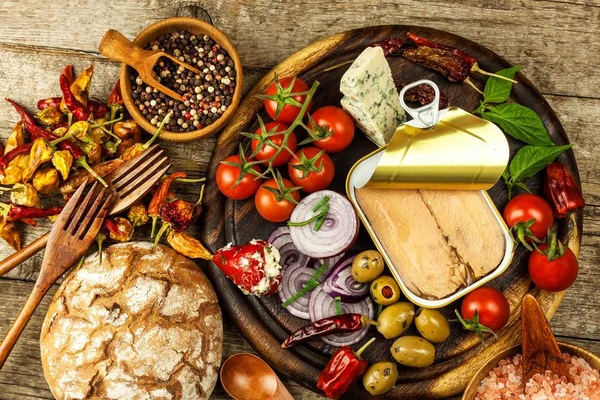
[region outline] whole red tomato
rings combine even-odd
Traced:
[[[260,126],[255,132],[256,138],[252,138],[251,145],[252,150],[255,159],[263,161],[263,165],[268,165],[268,161],[274,156],[278,149],[272,146],[271,143],[278,147],[283,144],[284,134],[269,136],[269,135],[276,132],[284,132],[290,127],[284,123],[276,122],[270,122],[264,125],[264,129]],[[278,167],[283,165],[288,162],[296,150],[297,140],[295,133],[293,132],[289,134],[287,141],[287,147],[292,151],[285,149],[280,152],[273,162],[273,167]]]
[[[528,268],[530,276],[535,285],[544,290],[554,292],[566,290],[575,282],[578,274],[578,262],[576,257],[570,248],[564,248],[564,254],[557,253],[553,256],[548,254],[541,254],[548,253],[548,244],[543,244],[537,247],[543,253],[536,251],[531,252],[528,263]]]
[[[334,177],[335,169],[332,159],[322,150],[314,147],[307,147],[296,152],[295,157],[290,160],[288,168],[289,175],[294,184],[301,187],[303,191],[310,193],[327,188],[331,183]]]
[[[246,199],[252,196],[258,189],[262,181],[250,172],[250,169],[260,174],[261,170],[257,165],[250,165],[239,155],[233,155],[224,159],[219,165],[216,172],[216,182],[219,189],[224,195],[231,199],[238,200]]]
[[[260,186],[256,194],[255,199],[255,206],[262,217],[271,222],[282,222],[288,220],[293,210],[296,206],[300,199],[300,195],[298,188],[294,188],[294,184],[287,179],[281,179],[280,184],[274,179],[270,179]]]
[[[355,126],[352,119],[343,109],[333,106],[326,106],[316,110],[311,116],[312,120],[308,125],[309,129],[313,130],[313,138],[322,138],[312,142],[313,145],[324,150],[329,153],[336,153],[340,152],[349,146],[354,137]]]
[[[295,95],[295,93],[305,92],[309,91],[309,86],[299,78],[285,77],[277,80],[269,87],[262,98],[264,106],[268,114],[274,121],[281,122],[288,124],[292,124],[298,115],[301,108],[296,104],[303,104],[306,99],[306,95]],[[312,108],[312,99],[308,106],[307,111]]]
[[[472,323],[478,323],[493,331],[498,331],[506,325],[510,316],[510,307],[508,302],[504,295],[497,289],[488,286],[484,286],[474,290],[465,296],[462,302],[461,309],[462,318]],[[474,321],[475,315],[477,311],[477,321]],[[471,329],[477,331],[476,326]]]
[[[531,194],[521,194],[509,201],[504,210],[503,215],[505,221],[515,237],[526,247],[530,250],[532,249],[528,242],[534,241],[538,242],[544,239],[548,233],[554,222],[553,212],[550,206],[542,197]]]

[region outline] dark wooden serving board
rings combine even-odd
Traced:
[[[452,34],[428,28],[412,26],[379,26],[345,32],[313,43],[288,58],[263,77],[242,102],[235,116],[221,134],[210,162],[208,176],[213,178],[220,161],[237,151],[241,131],[253,131],[258,126],[256,113],[269,120],[262,108],[262,103],[252,96],[263,92],[272,82],[274,71],[280,76],[299,76],[310,85],[315,79],[320,82],[313,109],[326,105],[340,105],[339,81],[349,65],[326,72],[322,70],[356,57],[370,43],[390,37],[403,37],[410,31],[467,51],[477,58],[482,69],[493,71],[509,67],[509,63],[493,52],[473,42]],[[525,293],[530,292],[536,297],[549,318],[553,315],[565,294],[541,292],[532,286],[527,274],[526,264],[528,253],[520,246],[509,269],[490,284],[503,291],[511,305],[511,318],[508,325],[500,332],[498,340],[488,339],[483,349],[474,334],[463,332],[458,322],[451,323],[452,333],[450,338],[436,347],[436,362],[430,367],[423,369],[400,368],[398,384],[383,398],[396,399],[440,398],[458,394],[463,391],[471,376],[495,353],[520,342],[519,305]],[[244,295],[213,264],[209,270],[224,309],[234,321],[244,336],[266,361],[284,375],[315,391],[318,375],[335,349],[318,340],[289,350],[280,349],[280,343],[288,334],[306,323],[281,308],[279,297],[260,298]],[[219,193],[214,179],[209,179],[204,202],[206,211],[202,223],[202,240],[213,251],[230,242],[243,243],[255,238],[267,239],[277,225],[264,221],[254,208],[253,199],[245,201],[230,201]],[[439,74],[416,65],[400,57],[390,57],[389,61],[395,79],[406,84],[424,78],[434,80],[448,97],[451,104],[472,112],[482,97],[467,84],[449,83]],[[568,144],[568,139],[554,112],[540,94],[522,74],[518,74],[511,100],[534,109],[542,118],[553,140],[559,145]],[[346,151],[332,157],[336,166],[336,177],[331,188],[343,193],[347,173],[355,161],[376,148],[358,130],[354,142]],[[568,219],[559,221],[559,235],[578,255],[583,217],[579,212],[572,221]],[[386,340],[373,328],[362,342],[373,336],[379,338],[364,355],[371,362],[392,359],[389,349],[393,340]],[[500,211],[508,200],[505,185],[500,181],[489,192]],[[578,181],[579,176],[573,153],[569,150],[558,159],[567,164]],[[362,228],[356,249],[374,248],[368,236]],[[368,393],[357,383],[348,394],[348,398],[368,398]],[[535,176],[528,183],[534,193],[541,193],[542,176]],[[454,309],[460,306],[459,301],[441,310],[450,319],[454,318]],[[482,90],[487,78],[476,74],[472,79]],[[513,156],[522,144],[508,137]],[[408,333],[417,334],[414,325]]]

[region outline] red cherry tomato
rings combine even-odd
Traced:
[[[224,195],[231,199],[238,200],[246,199],[255,194],[261,184],[261,180],[247,170],[252,169],[260,174],[261,170],[257,165],[242,165],[241,159],[239,155],[233,155],[224,159],[217,168],[216,175],[216,182],[219,189]],[[237,185],[235,183],[238,179],[240,175],[244,175]],[[237,165],[229,165],[226,163],[232,163]]]
[[[332,159],[322,150],[314,147],[307,147],[296,152],[296,157],[292,158],[289,163],[288,170],[289,175],[294,184],[302,187],[302,190],[309,193],[325,189],[330,185],[334,177],[335,169]]]
[[[531,252],[528,263],[528,267],[530,276],[535,285],[544,290],[554,292],[566,290],[575,282],[578,274],[578,262],[576,257],[571,249],[566,247],[563,254],[552,260],[545,254],[542,254],[537,251]],[[537,247],[541,252],[545,252],[549,249],[547,244],[543,244]]]
[[[294,93],[307,92],[310,88],[305,82],[298,78],[294,80],[293,86],[290,87],[293,77],[286,77],[278,79],[283,90],[277,88],[276,81],[269,87],[265,93],[268,96],[272,96],[272,99],[267,99],[263,101],[264,106],[268,114],[274,121],[281,122],[291,125],[298,115],[301,107],[293,105],[293,99],[300,104],[304,103],[306,99],[306,95],[293,95]],[[278,116],[275,116],[279,105],[281,111]],[[312,108],[312,99],[308,106],[307,111]]]
[[[308,125],[309,129],[314,130],[316,135],[323,138],[312,142],[313,145],[324,150],[329,153],[336,153],[340,152],[349,146],[354,137],[355,126],[352,119],[343,109],[333,106],[325,106],[315,111],[311,116],[316,125],[315,127],[311,121]]]
[[[252,151],[255,159],[263,161],[263,165],[268,165],[268,161],[274,156],[278,149],[266,142],[268,138],[275,146],[279,146],[283,143],[284,135],[266,136],[270,133],[279,132],[284,132],[290,127],[284,123],[274,122],[270,122],[265,125],[265,130],[264,132],[260,126],[254,133],[262,138],[260,139],[253,138],[251,142]],[[286,150],[282,150],[272,163],[275,168],[283,165],[288,162],[296,150],[297,140],[295,133],[293,132],[288,136],[287,147],[293,152]],[[260,149],[256,151],[258,147]]]
[[[469,320],[473,320],[476,310],[478,315],[478,322],[482,325],[494,331],[498,331],[506,325],[510,316],[510,307],[508,302],[504,295],[498,290],[489,286],[484,286],[474,290],[465,296],[462,302],[461,309],[461,314],[464,319]]]
[[[545,238],[554,221],[553,213],[551,208],[547,202],[541,197],[533,194],[521,194],[509,201],[504,210],[503,216],[508,226],[512,230],[514,235],[527,247],[527,243],[534,239],[541,240]],[[529,226],[527,226],[529,221],[534,222]]]
[[[282,179],[282,188],[279,187],[275,179],[270,179],[260,186],[256,194],[255,199],[255,206],[262,217],[271,222],[282,222],[289,219],[293,210],[300,200],[300,195],[299,191],[290,191],[288,190],[294,188],[294,184],[289,179]],[[278,194],[273,191],[265,188],[270,188],[280,192]]]

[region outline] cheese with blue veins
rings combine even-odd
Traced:
[[[405,122],[405,115],[399,101],[397,92],[389,65],[381,47],[367,47],[357,58],[341,79],[340,90],[344,96],[341,101],[342,106],[355,120],[360,129],[364,131],[368,138],[381,147],[389,142],[399,124]]]

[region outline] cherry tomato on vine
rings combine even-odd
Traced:
[[[216,172],[216,182],[219,189],[226,197],[236,200],[242,200],[251,197],[258,189],[261,183],[261,179],[256,179],[257,177],[252,173],[260,173],[262,169],[257,165],[249,165],[243,156],[237,155],[233,155],[224,159],[219,165]],[[251,170],[254,172],[249,172]]]
[[[282,222],[288,220],[297,204],[300,200],[300,194],[298,190],[290,180],[281,178],[279,184],[276,179],[271,179],[263,183],[256,193],[255,200],[255,206],[260,215],[267,220],[273,222]]]
[[[510,315],[510,307],[508,302],[504,295],[498,290],[489,286],[484,286],[474,290],[465,296],[462,302],[461,309],[462,322],[465,328],[469,330],[473,330],[479,334],[482,332],[490,330],[496,332],[503,328],[508,322]],[[488,328],[487,330],[481,328]]]
[[[562,291],[570,287],[576,280],[578,273],[578,261],[575,255],[571,249],[562,245],[558,242],[554,233],[552,233],[549,239],[549,243],[538,246],[538,251],[533,251],[530,255],[528,263],[528,270],[533,283],[541,289],[553,292]]]
[[[290,127],[284,123],[276,122],[270,122],[261,127],[259,127],[252,138],[251,143],[252,153],[255,159],[263,161],[263,165],[268,165],[268,161],[274,156],[278,149],[282,144],[284,140],[284,134],[270,136],[268,135],[277,132],[284,132]],[[287,142],[287,146],[292,152],[285,149],[280,152],[273,162],[273,167],[278,167],[283,165],[288,162],[296,150],[297,144],[297,139],[295,133],[291,132],[288,137]],[[270,142],[277,147],[273,147],[269,142],[270,141]]]
[[[311,144],[319,148],[323,149],[328,153],[336,153],[340,152],[349,146],[354,137],[355,126],[352,119],[343,109],[333,106],[326,106],[318,109],[310,115],[312,120],[309,120],[308,128],[312,131],[310,135],[313,139],[318,139],[311,142]]]
[[[288,170],[289,175],[294,184],[302,187],[302,190],[309,193],[325,189],[330,185],[334,177],[335,169],[333,162],[329,156],[323,150],[313,147],[307,147],[296,152],[296,157],[292,158],[289,163]]]
[[[526,247],[530,250],[533,248],[528,244],[532,241],[539,242],[545,238],[554,222],[553,212],[550,206],[542,197],[531,194],[522,194],[515,197],[509,201],[504,210],[503,215],[504,219],[514,236]]]
[[[266,90],[265,95],[259,97],[263,100],[264,106],[268,114],[274,121],[281,122],[288,124],[292,124],[298,115],[306,98],[306,94],[295,95],[295,93],[307,92],[311,89],[301,78],[285,77],[279,79],[275,76],[275,82]],[[308,106],[307,111],[312,108],[312,99]]]

